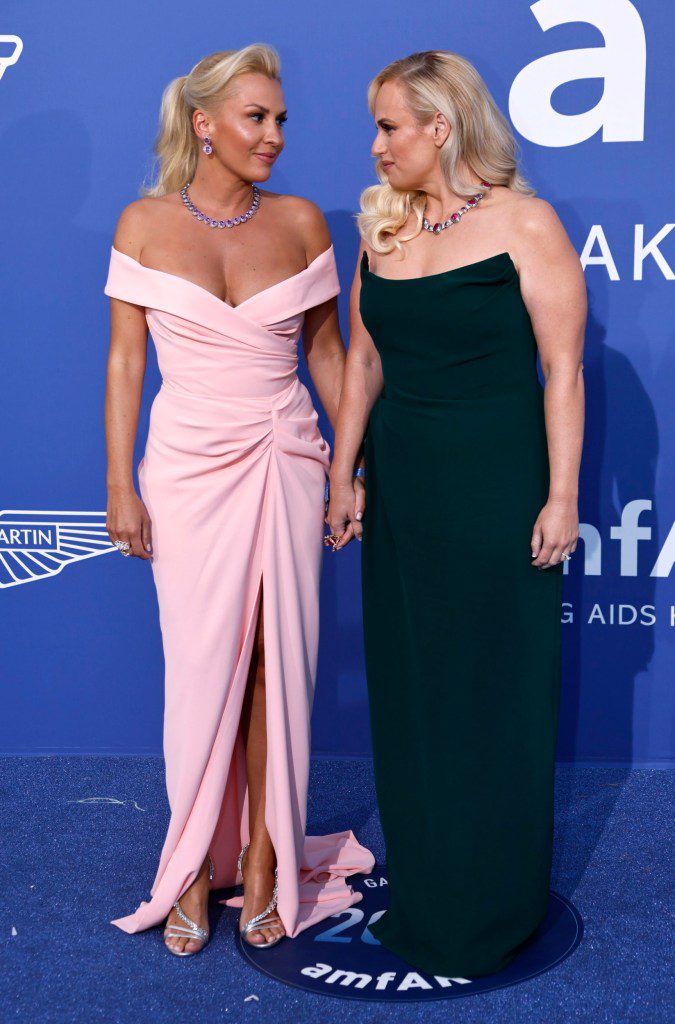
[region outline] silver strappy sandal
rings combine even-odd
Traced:
[[[175,950],[165,943],[166,947],[173,955],[184,957],[193,955],[201,951],[208,942],[210,935],[208,930],[200,927],[192,919],[187,916],[180,905],[177,899],[173,906],[181,920],[185,922],[187,927],[173,924],[167,926],[163,936],[165,940],[169,938],[187,938],[202,941],[202,946],[197,950],[184,951]],[[214,865],[209,854],[209,881],[213,881],[214,873]]]
[[[286,935],[283,933],[272,939],[260,944],[250,942],[246,937],[249,933],[262,929],[278,922],[282,924],[281,919],[277,916],[264,920],[266,916],[276,909],[278,896],[278,870],[275,866],[274,875],[274,885],[271,900],[262,912],[249,920],[240,931],[241,940],[256,949],[267,949],[276,945]],[[243,879],[243,860],[250,844],[246,843],[242,849],[237,862],[237,868]]]

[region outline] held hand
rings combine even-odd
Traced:
[[[549,499],[541,511],[534,526],[531,542],[532,564],[538,568],[550,568],[563,561],[562,553],[572,554],[576,549],[579,530],[578,513],[575,501],[560,499]]]
[[[128,554],[145,559],[152,558],[151,523],[150,518],[145,506],[132,487],[125,489],[109,489],[106,527],[112,542],[120,541],[129,543]]]
[[[331,483],[330,492],[330,501],[326,521],[333,537],[338,539],[333,543],[327,535],[324,542],[327,546],[331,546],[334,552],[346,546],[353,537],[357,536],[356,529],[359,537],[362,531],[361,525],[356,516],[365,506],[365,489],[361,487],[361,493],[357,489],[360,484],[358,477],[355,481],[344,484],[337,484]]]

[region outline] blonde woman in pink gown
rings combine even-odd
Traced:
[[[258,45],[209,55],[165,90],[156,149],[160,164],[157,185],[123,211],[115,232],[105,293],[111,298],[111,337],[105,410],[108,457],[108,533],[123,555],[150,560],[158,597],[165,663],[164,749],[170,821],[149,901],[111,923],[130,934],[165,922],[164,941],[171,952],[184,956],[199,952],[209,939],[208,891],[244,882],[244,896],[222,901],[241,908],[240,927],[244,941],[265,948],[361,900],[345,879],[373,868],[373,857],[349,831],[325,836],[305,836],[311,714],[318,646],[319,587],[329,446],[320,433],[310,395],[297,376],[297,345],[301,329],[309,371],[330,421],[335,424],[344,366],[335,297],[340,290],[329,232],[319,209],[307,200],[258,190],[253,182],[266,180],[283,146],[284,107],[277,54],[268,46]],[[133,487],[132,458],[145,366],[148,328],[156,346],[162,384],[153,402],[145,453],[138,467],[140,498]]]

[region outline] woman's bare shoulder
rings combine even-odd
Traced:
[[[138,260],[147,238],[157,224],[159,219],[165,215],[168,207],[175,207],[175,197],[170,194],[165,196],[155,197],[142,197],[129,203],[121,212],[118,219],[113,240],[113,244],[116,249]]]
[[[267,199],[274,203],[280,222],[285,230],[303,246],[308,263],[331,246],[331,236],[326,219],[320,207],[314,201],[298,196],[263,192],[263,200]]]
[[[512,226],[529,233],[543,233],[560,224],[558,216],[552,204],[541,197],[521,194],[504,188],[498,198],[498,204],[501,215],[508,219]]]
[[[527,196],[515,193],[513,201],[504,204],[503,210],[505,233],[509,252],[520,272],[529,268],[556,267],[560,273],[566,270],[578,275],[580,268],[579,259],[565,228],[553,205],[541,197]]]

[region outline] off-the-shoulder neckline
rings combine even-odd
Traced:
[[[254,300],[284,285],[296,280],[313,268],[317,262],[333,251],[333,244],[328,248],[316,256],[308,265],[300,271],[255,293],[236,305],[231,304],[200,284],[182,276],[153,268],[147,267],[132,257],[111,246],[111,251],[115,256],[129,261],[142,270],[153,274],[157,274],[182,282],[208,296],[220,305],[237,311]]]

